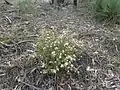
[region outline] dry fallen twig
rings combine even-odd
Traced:
[[[4,32],[7,30],[2,26],[4,25],[0,25],[2,29],[3,33]]]
[[[14,5],[12,4],[6,0],[4,0],[7,5]]]
[[[22,81],[19,79],[18,78],[18,82],[19,82],[28,86],[31,88],[38,90],[43,90],[43,89],[36,87],[27,83]]]
[[[11,19],[7,16],[5,14],[5,18],[8,20],[9,24],[13,24],[12,23]]]

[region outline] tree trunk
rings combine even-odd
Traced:
[[[65,0],[51,0],[52,4],[58,5],[63,4]],[[73,0],[73,4],[76,8],[77,6],[78,1],[77,3],[78,0]]]
[[[77,0],[74,0],[73,3],[74,6],[77,7]]]
[[[57,0],[57,1],[58,6],[62,6],[60,5],[64,3],[64,0]]]
[[[52,4],[57,5],[58,0],[51,0]]]
[[[54,4],[54,0],[51,0],[51,3]]]
[[[57,3],[62,3],[63,5],[64,1],[65,0],[57,0]]]

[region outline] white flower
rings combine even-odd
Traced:
[[[74,58],[71,59],[74,61],[76,61],[76,59]]]
[[[74,49],[70,46],[66,47],[71,51]]]
[[[59,58],[60,60],[62,57],[62,53],[60,53]]]
[[[43,62],[41,67],[44,68],[45,66],[45,64]]]
[[[47,37],[47,39],[50,39],[52,37]]]
[[[48,41],[47,37],[45,40],[46,41]]]
[[[56,43],[54,43],[53,46],[56,46]]]
[[[56,70],[55,69],[51,69],[52,74],[53,73],[56,73]]]
[[[49,36],[51,34],[47,33],[46,35]]]
[[[55,50],[58,50],[58,47],[55,47]]]
[[[57,43],[60,44],[60,41],[58,39]]]
[[[64,46],[68,46],[69,44],[70,43],[65,43]]]
[[[62,63],[60,67],[63,68],[64,66]]]
[[[54,50],[52,53],[51,51],[52,56],[55,56],[56,55]]]
[[[63,53],[66,51],[62,50],[62,54]]]
[[[73,58],[69,55],[64,59],[69,60],[67,59],[73,60]]]
[[[49,61],[49,63],[54,63],[51,61]]]
[[[68,62],[65,62],[64,64],[65,68],[68,64]]]
[[[43,50],[47,49],[45,48],[47,47],[43,47]]]
[[[56,70],[59,71],[59,69],[60,68],[56,67]]]
[[[54,43],[55,44],[58,42],[55,40]]]
[[[72,63],[71,66],[72,67],[74,67]]]
[[[76,57],[75,53],[73,56],[74,57]]]

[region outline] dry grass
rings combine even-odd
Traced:
[[[51,7],[47,4],[37,4],[36,12],[38,12],[34,14],[30,13],[19,14],[19,8],[9,6],[5,4],[1,4],[0,7],[1,11],[0,12],[0,65],[0,89],[9,90],[114,90],[116,88],[120,89],[119,82],[120,84],[119,73],[119,63],[116,67],[114,62],[120,54],[120,47],[119,49],[120,44],[119,37],[120,37],[119,24],[113,27],[107,26],[95,22],[91,18],[90,13],[87,13],[86,4],[82,6],[76,11],[73,10],[71,5],[63,8],[59,11]],[[80,56],[78,56],[76,62],[73,63],[76,68],[76,70],[80,72],[79,74],[74,72],[62,72],[58,74],[60,75],[54,74],[44,74],[44,69],[42,66],[42,62],[41,57],[36,55],[36,51],[35,44],[36,46],[38,36],[41,35],[41,30],[44,28],[51,28],[51,26],[56,28],[59,34],[60,33],[66,30],[72,32],[73,37],[80,41],[84,42],[84,47],[82,52]]]

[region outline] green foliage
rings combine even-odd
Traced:
[[[34,13],[36,5],[35,7],[35,4],[31,1],[33,0],[23,0],[25,1],[18,2],[18,5],[20,13]]]
[[[10,40],[8,36],[3,36],[5,35],[2,36],[1,34],[0,41],[0,47],[2,47],[4,43],[5,44],[6,44],[10,42]]]
[[[4,37],[3,40],[4,43],[8,43],[9,41],[9,37]]]
[[[93,6],[95,14],[96,19],[100,21],[112,22],[113,23],[118,23],[120,18],[120,0],[92,0],[94,1]]]
[[[120,69],[120,57],[116,57],[115,59],[114,57],[114,63],[112,64],[116,65],[114,66]]]
[[[37,48],[38,54],[42,57],[43,61],[43,66],[45,69],[47,74],[48,73],[56,73],[63,70],[68,70],[72,68],[73,67],[72,63],[75,59],[78,51],[76,47],[76,45],[73,41],[73,38],[68,35],[58,34],[57,33],[55,30],[50,30],[52,29],[43,31],[41,36],[38,40],[37,44]]]

